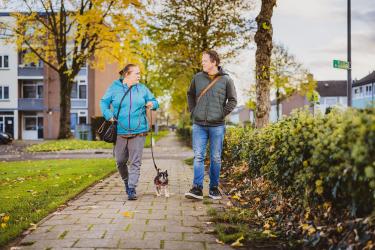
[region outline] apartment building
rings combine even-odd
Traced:
[[[0,132],[7,132],[12,134],[16,137],[18,137],[18,132],[17,128],[19,127],[17,116],[18,118],[18,89],[17,50],[15,45],[9,45],[1,44],[0,49]],[[0,16],[2,20],[7,22],[12,21],[9,16]]]
[[[25,64],[24,61],[25,51],[17,51],[16,44],[6,44],[0,39],[0,131],[11,133],[15,139],[31,140],[54,139],[58,137],[59,130],[60,108],[60,95],[59,78],[56,72],[42,62]],[[71,130],[76,137],[83,139],[91,139],[91,117],[101,116],[101,112],[99,106],[100,99],[109,85],[118,77],[118,64],[107,64],[104,69],[95,69],[88,66],[83,67],[75,78],[71,96],[71,109],[70,113],[71,123]],[[7,13],[0,13],[0,17],[2,21],[8,21],[12,22],[12,17]]]

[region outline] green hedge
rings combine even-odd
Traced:
[[[185,144],[191,147],[192,145],[192,127],[190,126],[186,126],[188,127],[181,128],[177,128],[176,132],[180,139],[184,141]]]
[[[292,115],[276,123],[269,125],[261,130],[245,129],[240,128],[228,129],[224,146],[224,160],[223,167],[230,167],[234,164],[247,163],[249,167],[248,177],[264,176],[282,189],[285,196],[294,198],[307,207],[318,207],[327,202],[332,203],[332,207],[338,211],[349,210],[353,216],[361,216],[370,214],[375,206],[375,114],[374,109],[368,110],[361,110],[349,109],[345,111],[333,110],[326,116],[319,115],[315,117],[306,110],[293,113]]]

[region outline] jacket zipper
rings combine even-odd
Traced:
[[[128,125],[129,130],[130,128],[130,118],[132,103],[132,92],[130,89],[130,105],[129,112]]]

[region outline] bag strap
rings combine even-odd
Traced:
[[[132,87],[131,85],[125,93],[120,102],[117,114],[118,115],[114,117],[116,121],[118,119],[120,112],[122,103],[125,97],[130,91]]]
[[[197,99],[197,103],[198,103],[202,96],[206,94],[208,90],[212,88],[215,84],[221,77],[222,76],[218,76],[210,82],[209,85],[207,85],[205,89],[204,88],[198,96]]]

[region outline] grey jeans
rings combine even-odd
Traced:
[[[118,170],[124,182],[128,181],[129,188],[136,188],[137,186],[140,174],[140,169],[142,161],[142,155],[145,142],[146,136],[138,136],[131,138],[124,138],[119,135],[117,137],[116,144],[114,150],[115,157]]]

